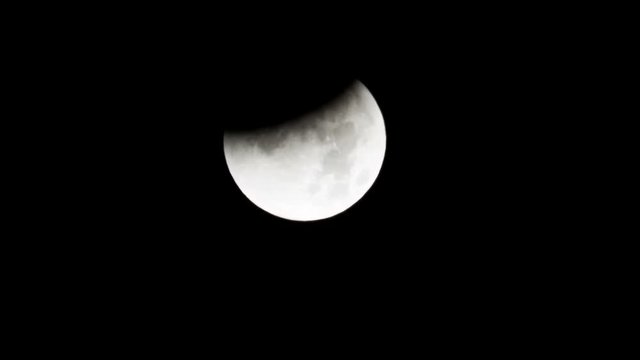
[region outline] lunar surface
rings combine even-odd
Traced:
[[[307,114],[296,120],[269,129],[246,133],[224,133],[224,153],[230,173],[243,194],[260,208],[278,217],[299,221],[311,221],[331,217],[344,211],[360,200],[373,184],[381,170],[386,148],[386,134],[382,114],[372,95],[361,82],[357,81],[342,94],[316,111]]]

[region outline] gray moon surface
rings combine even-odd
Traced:
[[[229,171],[242,193],[257,206],[267,212],[282,218],[299,221],[313,221],[331,217],[345,211],[362,198],[374,183],[381,169],[386,149],[386,132],[382,114],[373,96],[361,82],[356,81],[343,93],[317,110],[304,115],[299,119],[267,129],[246,133],[225,132],[224,137],[224,152]]]

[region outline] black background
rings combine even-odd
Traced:
[[[224,308],[236,305],[252,316],[263,316],[274,302],[287,298],[286,306],[307,306],[314,299],[348,310],[362,320],[375,305],[396,311],[399,317],[410,316],[426,302],[439,318],[483,316],[537,297],[528,290],[560,252],[550,237],[549,224],[560,221],[561,205],[546,203],[546,188],[554,176],[537,171],[547,144],[537,135],[555,132],[554,120],[544,115],[541,105],[558,100],[548,90],[546,64],[553,59],[535,50],[536,44],[526,14],[516,9],[506,18],[487,8],[451,7],[365,11],[327,7],[299,11],[268,9],[273,16],[263,15],[263,9],[241,10],[153,8],[101,11],[56,25],[57,32],[38,32],[40,55],[32,59],[43,94],[54,94],[52,102],[42,105],[53,120],[39,127],[44,138],[55,133],[56,152],[41,154],[49,166],[43,173],[48,181],[36,183],[45,201],[36,211],[49,220],[38,228],[63,239],[38,248],[45,256],[56,253],[55,268],[67,267],[74,278],[82,277],[83,290],[104,283],[116,289],[113,296],[159,294],[194,302],[221,301]],[[222,139],[225,130],[245,130],[279,123],[321,104],[355,79],[362,81],[374,96],[384,116],[387,138],[386,155],[380,175],[368,193],[350,209],[328,220],[296,223],[275,217],[254,206],[237,188],[225,163]]]
[[[595,55],[612,56],[593,47],[593,40],[612,44],[613,37],[599,31],[605,26],[576,6],[434,4],[369,4],[359,7],[329,4],[282,5],[238,3],[234,6],[159,4],[25,5],[26,12],[7,12],[8,63],[5,73],[18,79],[2,97],[10,108],[5,124],[18,126],[2,133],[8,161],[19,165],[6,171],[3,178],[19,180],[4,191],[19,200],[6,206],[3,253],[7,310],[18,319],[11,333],[45,349],[87,346],[99,351],[124,343],[165,352],[181,334],[191,344],[229,344],[236,351],[302,347],[315,352],[337,344],[396,355],[401,351],[498,352],[545,350],[544,344],[564,344],[571,335],[592,331],[601,297],[611,297],[624,264],[601,250],[617,227],[598,220],[600,212],[616,212],[594,200],[593,189],[604,188],[604,197],[615,197],[599,179],[616,176],[593,166],[593,161],[610,162],[603,136],[594,136],[612,117],[612,106],[598,99]],[[370,191],[350,209],[330,219],[305,223],[276,218],[253,205],[237,188],[225,163],[222,140],[225,130],[248,130],[285,121],[324,102],[356,78],[372,92],[384,116],[387,135],[386,157],[380,174]],[[41,333],[53,343],[50,347],[26,334]],[[595,25],[591,33],[571,20]],[[607,282],[604,292],[593,284]],[[606,257],[620,263],[610,268]]]
[[[373,270],[384,266],[443,266],[470,271],[487,266],[487,262],[517,262],[527,246],[524,239],[535,233],[538,212],[532,202],[545,179],[538,179],[531,156],[541,149],[528,146],[544,124],[536,104],[548,100],[538,86],[544,82],[544,57],[532,50],[531,33],[517,24],[523,17],[502,18],[479,16],[473,9],[431,8],[424,13],[384,10],[370,12],[324,9],[266,17],[256,10],[252,16],[239,16],[216,11],[134,9],[114,17],[97,14],[66,26],[66,33],[41,34],[50,47],[42,51],[48,59],[49,90],[61,96],[50,105],[64,115],[52,128],[64,132],[73,140],[67,144],[70,158],[61,160],[78,175],[69,180],[61,170],[60,179],[73,189],[69,212],[80,219],[77,232],[122,238],[116,253],[158,251],[166,256],[183,255],[180,261],[228,252],[229,258],[243,259],[248,252],[269,267],[282,260],[324,269],[323,261]],[[330,219],[308,223],[290,222],[263,212],[242,195],[230,176],[223,156],[222,135],[225,130],[245,130],[284,122],[324,102],[355,79],[362,81],[375,97],[384,116],[388,142],[384,164],[376,183],[365,197],[346,212]]]

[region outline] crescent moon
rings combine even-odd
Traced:
[[[386,133],[382,113],[371,93],[360,81],[355,81],[346,91],[322,107],[295,120],[272,128],[246,133],[224,132],[224,152],[229,171],[242,193],[254,204],[268,213],[285,219],[299,221],[310,221],[328,218],[345,211],[362,198],[372,186],[380,172],[386,151]]]

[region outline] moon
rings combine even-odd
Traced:
[[[386,151],[386,134],[383,116],[372,94],[360,81],[355,81],[341,94],[318,109],[304,115],[293,121],[270,128],[241,133],[227,131],[224,135],[224,152],[229,171],[242,193],[257,206],[267,212],[281,218],[298,221],[310,221],[328,218],[343,212],[359,201],[372,186],[380,172]]]

